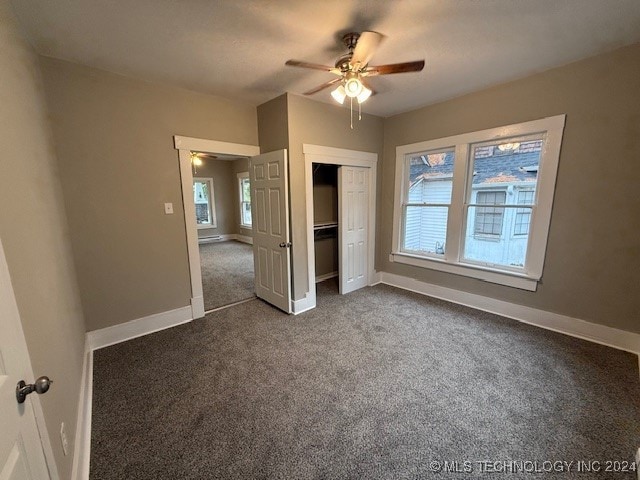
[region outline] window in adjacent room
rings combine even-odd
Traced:
[[[248,228],[252,228],[251,205],[251,194],[249,176],[248,172],[243,172],[238,174],[239,190],[240,200],[239,198],[240,210],[240,222],[242,227]]]
[[[391,261],[464,275],[533,291],[542,274],[561,141],[565,116],[561,115],[544,119],[404,146],[397,147],[396,182],[396,203],[394,211],[394,232]]]
[[[213,228],[217,227],[216,220],[215,203],[214,199],[213,178],[193,178],[193,188],[195,208],[197,228]]]

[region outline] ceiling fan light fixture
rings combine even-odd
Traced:
[[[354,98],[358,96],[362,91],[364,87],[359,77],[359,75],[355,74],[348,74],[345,81],[344,85],[344,89],[348,97]]]
[[[197,153],[192,153],[191,156],[191,161],[194,166],[200,166],[203,164],[203,160],[199,157]]]
[[[371,95],[373,91],[369,89],[363,85],[361,93],[357,96],[357,99],[360,104],[364,103]]]
[[[343,85],[340,85],[335,89],[331,92],[332,98],[333,96],[334,100],[340,104],[344,104],[345,99],[347,95],[345,89]]]

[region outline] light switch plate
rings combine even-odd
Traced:
[[[171,203],[165,203],[164,206],[165,210],[165,214],[172,214],[174,213],[173,208],[173,204]]]

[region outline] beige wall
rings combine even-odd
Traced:
[[[377,153],[382,159],[383,131],[383,119],[372,115],[363,114],[361,122],[354,118],[354,130],[350,129],[349,120],[349,110],[340,106],[321,103],[299,96],[287,94],[287,106],[288,122],[290,190],[292,227],[292,249],[294,261],[293,270],[293,284],[294,300],[302,299],[308,290],[306,216],[305,176],[303,144],[310,144]],[[380,186],[380,177],[378,177],[378,189]]]
[[[149,83],[50,58],[40,58],[56,143],[65,201],[72,233],[71,239],[88,330],[94,330],[148,315],[190,305],[190,283],[177,151],[173,147],[173,134],[237,143],[257,145],[256,107],[177,88]],[[164,215],[164,202],[173,202],[175,215]]]
[[[431,283],[566,315],[640,333],[640,194],[640,44],[499,86],[390,118],[385,121],[385,145],[383,169],[381,224],[378,263],[380,270],[407,276]],[[389,262],[388,256],[391,251],[395,153],[395,146],[565,113],[567,117],[561,154],[544,273],[537,292],[530,292],[483,282],[468,278]]]
[[[4,247],[35,376],[48,375],[55,382],[48,393],[40,398],[61,479],[70,479],[84,346],[84,323],[69,241],[69,237],[53,143],[36,55],[23,38],[6,1],[0,2],[0,133],[2,148],[0,159],[0,234]],[[71,452],[67,457],[62,454],[59,434],[61,421],[65,423]]]
[[[260,151],[263,153],[289,148],[288,102],[286,93],[261,105],[257,109],[258,128]]]

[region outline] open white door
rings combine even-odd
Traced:
[[[341,166],[338,173],[339,225],[339,289],[341,294],[345,294],[368,285],[368,239],[369,169],[361,167]]]
[[[21,379],[31,384],[34,380],[29,358],[4,252],[0,241],[0,410],[1,414],[0,441],[0,479],[21,480],[25,479],[37,480],[50,478],[40,438],[32,404],[34,393],[27,396],[24,403],[18,404],[16,397],[16,385]]]
[[[285,149],[255,156],[250,159],[250,180],[251,188],[255,284],[257,296],[287,313],[291,313],[290,262],[290,247],[287,154]]]

